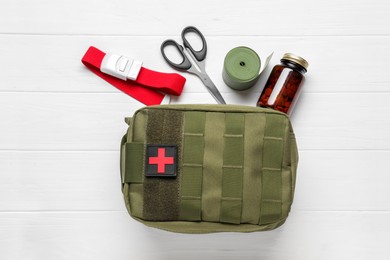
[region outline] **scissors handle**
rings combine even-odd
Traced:
[[[173,40],[167,40],[163,42],[160,49],[163,56],[163,57],[170,66],[176,69],[181,70],[186,70],[190,69],[192,65],[190,61],[183,51],[184,51],[183,47]],[[174,46],[180,54],[182,58],[183,59],[181,63],[175,63],[170,60],[166,55],[165,52],[165,48],[168,46]]]
[[[183,45],[191,51],[191,52],[198,61],[201,61],[205,59],[207,52],[207,44],[205,39],[203,35],[196,27],[192,26],[187,26],[189,27],[184,28],[181,34],[182,39],[183,41]],[[186,34],[191,33],[191,32],[195,33],[197,35],[201,38],[202,44],[202,49],[198,51],[194,50],[190,43],[189,42],[186,38]]]

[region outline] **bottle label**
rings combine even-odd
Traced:
[[[268,104],[272,106],[275,102],[281,92],[282,89],[290,72],[294,70],[286,68],[285,68],[281,73],[276,83],[268,100]]]

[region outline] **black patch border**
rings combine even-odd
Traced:
[[[173,145],[153,144],[147,144],[146,148],[145,159],[145,176],[148,177],[152,177],[171,178],[176,178],[177,176],[178,156],[178,147],[177,145]],[[148,163],[150,157],[156,155],[151,155],[151,150],[148,148],[155,148],[153,147],[162,148],[173,148],[174,158],[173,170],[173,174],[165,174],[151,173],[148,171],[152,170],[150,168],[151,165]]]

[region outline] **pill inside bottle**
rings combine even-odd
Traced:
[[[290,53],[285,53],[282,58],[280,64],[274,67],[269,77],[257,103],[257,106],[268,107],[291,115],[293,109],[300,94],[302,85],[304,81],[304,75],[307,71],[308,65],[309,65],[307,61],[301,57]]]

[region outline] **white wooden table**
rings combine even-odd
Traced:
[[[390,72],[390,2],[386,0],[316,0],[276,0],[270,1],[258,0],[178,1],[144,0],[140,1],[66,0],[51,1],[39,0],[0,0],[0,260],[38,259],[264,259],[390,259]],[[173,71],[162,59],[159,44],[168,37],[179,40],[181,29],[188,25],[194,25],[204,33],[208,43],[207,70],[228,103],[254,105],[271,69],[285,52],[292,52],[307,58],[310,64],[303,92],[292,118],[298,142],[300,155],[296,194],[291,214],[285,225],[275,231],[246,234],[226,233],[203,235],[176,234],[145,227],[128,217],[120,191],[119,166],[119,141],[126,128],[123,118],[130,115],[143,105],[109,85],[86,69],[79,60],[90,45],[143,60],[146,67],[162,71]],[[276,52],[270,65],[256,86],[245,92],[234,92],[223,83],[221,75],[223,59],[229,49],[241,45],[250,46],[263,57],[272,51]],[[215,103],[196,76],[182,74],[188,78],[184,93],[171,103]]]

